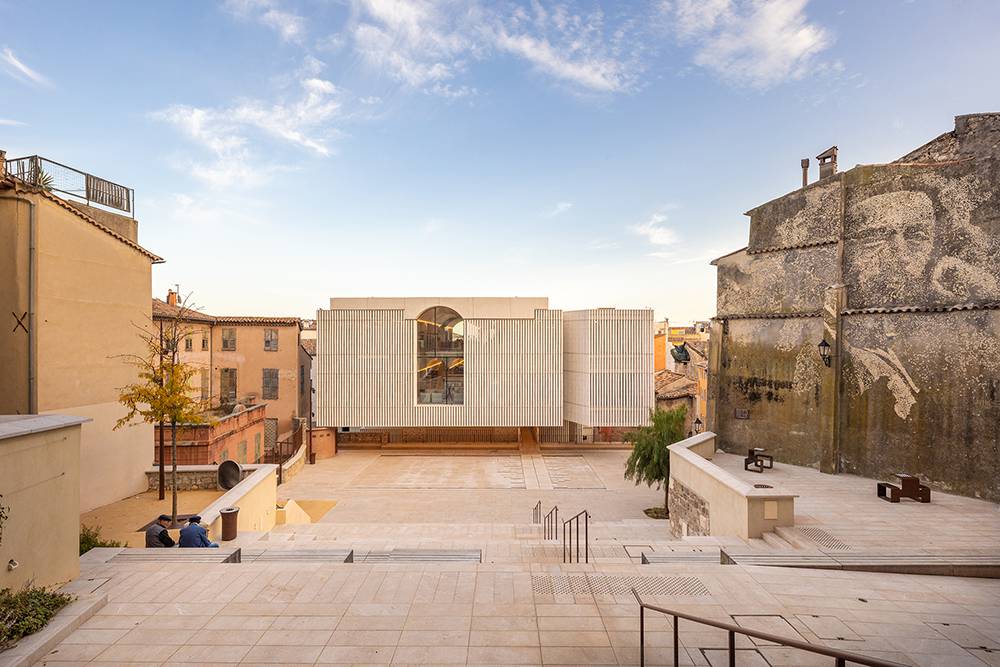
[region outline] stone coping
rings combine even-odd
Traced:
[[[307,447],[307,443],[304,441],[300,446],[296,453],[282,464],[282,468],[287,471],[299,463],[299,461],[305,457],[305,451]]]
[[[278,464],[256,464],[252,466],[245,466],[244,469],[253,469],[252,473],[246,476],[234,487],[201,511],[202,525],[209,526],[219,518],[222,509],[236,506],[241,498],[269,475],[276,475]]]
[[[714,453],[716,434],[712,432],[705,432],[670,445],[668,450],[738,494],[748,498],[773,500],[780,499],[797,498],[799,494],[792,494],[779,488],[759,489],[732,474],[711,462],[710,457],[704,457],[705,453]]]
[[[0,415],[0,440],[79,425],[92,421],[90,418],[56,414],[46,414],[42,415]]]
[[[204,465],[177,465],[177,473],[190,472],[218,472],[219,464],[206,464]],[[268,465],[274,468],[274,464],[240,464],[242,470],[251,472],[259,469],[263,466]],[[159,473],[159,466],[154,466],[146,469],[146,473]],[[166,472],[169,474],[171,470],[169,463],[166,467]]]
[[[12,648],[6,651],[0,652],[0,667],[28,667],[40,661],[55,647],[107,604],[107,595],[82,597],[72,602],[57,613],[44,628],[33,634],[23,638]]]

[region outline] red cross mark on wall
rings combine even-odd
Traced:
[[[19,316],[15,312],[11,312],[11,314],[14,318],[16,322],[12,330],[12,333],[17,331],[18,327],[19,328],[23,329],[25,333],[28,333],[28,329],[26,325],[27,313],[26,311]]]

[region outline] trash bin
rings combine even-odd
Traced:
[[[316,461],[316,453],[314,452],[310,452],[309,455],[309,464],[311,465],[315,465]]]
[[[220,512],[222,520],[222,528],[221,541],[229,541],[235,539],[238,533],[238,519],[239,507],[229,507],[221,510]]]

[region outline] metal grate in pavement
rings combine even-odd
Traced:
[[[814,542],[825,548],[832,550],[850,550],[851,546],[835,537],[821,528],[820,527],[798,527],[798,532]]]
[[[579,575],[532,575],[532,593],[542,595],[581,594],[628,595],[633,587],[641,594],[648,595],[698,596],[708,596],[709,592],[700,579],[693,577],[655,577],[633,576]]]

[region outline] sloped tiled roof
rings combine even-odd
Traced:
[[[682,374],[676,373],[665,369],[656,372],[654,377],[655,395],[657,400],[663,400],[697,395],[697,382]]]
[[[316,339],[301,339],[300,343],[304,350],[311,356],[315,357],[316,353]]]
[[[154,319],[172,319],[179,316],[183,321],[194,322],[202,322],[212,324],[238,326],[301,326],[301,319],[292,317],[246,316],[215,316],[182,307],[171,305],[157,298],[152,298],[152,314]]]

